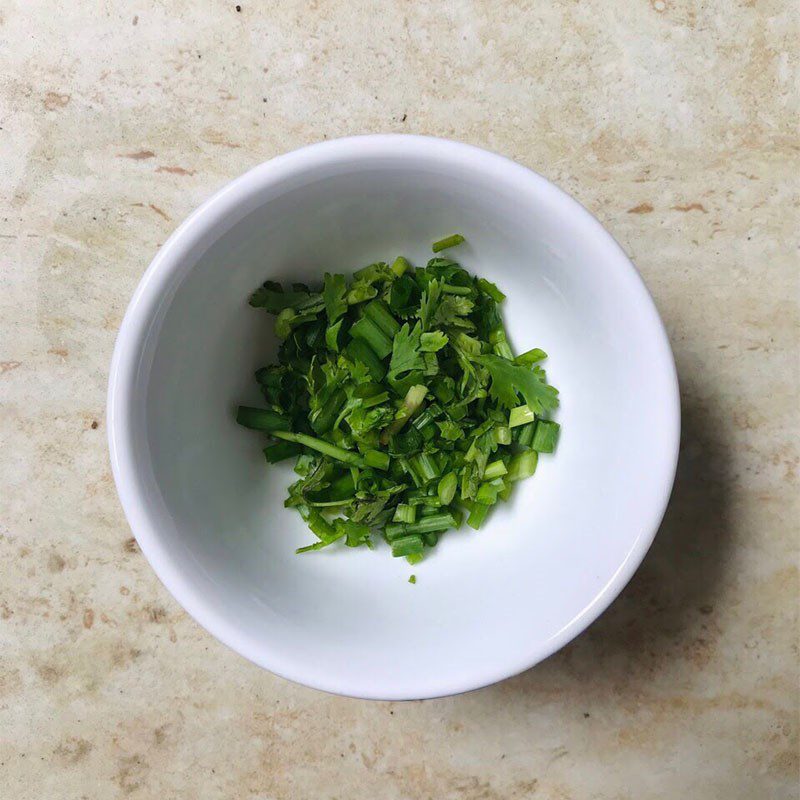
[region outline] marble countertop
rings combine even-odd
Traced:
[[[521,800],[798,797],[798,344],[800,287],[797,250],[800,186],[800,74],[790,56],[800,36],[798,11],[780,0],[564,0],[536,3],[453,0],[447,3],[326,1],[78,3],[64,0],[0,4],[0,785],[3,798],[156,798]],[[534,670],[492,687],[450,699],[400,704],[349,700],[296,686],[256,668],[208,636],[173,602],[137,549],[116,498],[106,450],[105,393],[110,354],[124,309],[149,260],[176,225],[210,193],[261,160],[316,140],[377,131],[417,132],[456,138],[504,153],[557,182],[595,213],[636,261],[668,326],[681,380],[684,424],[682,453],[673,500],[651,553],[622,596],[587,633]]]

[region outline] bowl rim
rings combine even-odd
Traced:
[[[136,288],[118,331],[110,368],[107,401],[108,444],[113,475],[124,514],[136,541],[161,582],[191,617],[217,639],[252,662],[281,677],[334,694],[366,699],[396,700],[423,699],[453,695],[487,686],[522,672],[555,653],[594,622],[622,591],[648,552],[666,512],[676,473],[680,440],[680,397],[677,373],[667,334],[654,302],[636,268],[616,240],[583,205],[538,173],[504,156],[476,146],[437,137],[403,134],[369,134],[335,139],[308,145],[263,162],[219,189],[186,218],[159,249]],[[229,624],[183,574],[180,564],[162,544],[156,521],[146,503],[133,446],[132,413],[140,363],[151,326],[169,287],[185,267],[184,260],[201,242],[207,232],[217,228],[251,196],[299,171],[306,171],[343,160],[400,155],[436,157],[478,168],[507,181],[520,181],[534,186],[539,195],[563,208],[616,251],[626,281],[630,282],[648,319],[647,324],[660,355],[653,368],[666,371],[673,390],[663,397],[671,451],[664,460],[660,503],[651,516],[652,524],[640,533],[624,562],[589,604],[550,639],[529,648],[522,659],[510,664],[503,660],[492,669],[483,669],[463,678],[427,683],[423,675],[416,689],[385,686],[379,690],[360,687],[357,674],[346,680],[326,676],[322,670],[285,663],[283,658],[256,644],[255,640]]]

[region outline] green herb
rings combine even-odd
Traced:
[[[432,250],[435,254],[441,251],[458,245],[464,242],[465,238],[460,234],[454,234],[439,240],[432,245]]]
[[[539,420],[536,425],[536,429],[534,435],[532,445],[532,450],[544,453],[552,453],[554,450],[559,437],[560,427],[558,423],[547,420]]]
[[[389,265],[380,261],[358,270],[349,281],[343,274],[325,273],[321,287],[293,284],[288,290],[269,280],[252,294],[250,304],[275,315],[276,334],[282,339],[277,363],[258,370],[255,376],[264,397],[264,407],[239,406],[235,419],[245,427],[263,432],[271,441],[263,451],[268,465],[294,458],[297,480],[290,486],[285,505],[298,511],[318,540],[297,550],[304,554],[338,542],[347,547],[372,547],[375,534],[388,541],[393,555],[417,564],[446,531],[459,527],[465,510],[469,527],[480,529],[497,503],[508,499],[515,483],[534,474],[539,453],[551,453],[556,448],[560,427],[546,416],[558,407],[558,396],[539,364],[547,355],[536,347],[515,358],[499,310],[505,296],[494,283],[472,276],[456,262],[440,255],[416,270],[402,255]],[[432,245],[435,253],[462,243],[463,237],[457,233]]]
[[[289,420],[273,411],[243,406],[240,406],[237,411],[236,421],[241,425],[248,428],[269,432],[280,430],[290,430],[290,425]]]
[[[332,275],[326,272],[324,278],[323,297],[326,311],[329,324],[333,325],[347,310],[347,302],[345,301],[346,283],[344,276],[339,274]]]

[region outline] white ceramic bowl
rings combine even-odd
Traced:
[[[281,676],[328,691],[366,698],[403,699],[434,697],[474,689],[527,669],[560,648],[593,621],[618,594],[641,562],[662,519],[673,482],[679,442],[679,394],[672,355],[660,318],[637,272],[615,241],[583,207],[539,175],[504,158],[464,144],[424,137],[383,135],[349,138],[306,147],[262,164],[223,188],[187,219],[160,250],[138,287],[121,327],[111,369],[108,408],[111,460],[120,498],[135,537],[161,580],[188,612],[213,635],[247,658]],[[402,254],[421,265],[430,257],[429,243],[457,230],[468,242],[452,252],[468,269],[497,283],[508,296],[503,313],[517,352],[537,346],[549,352],[548,375],[561,392],[562,434],[557,454],[540,458],[538,470],[478,533],[467,528],[447,534],[429,558],[413,568],[380,545],[374,551],[337,548],[296,557],[294,548],[314,540],[296,513],[282,507],[291,467],[265,465],[260,435],[236,426],[232,413],[239,402],[259,403],[253,370],[273,360],[272,317],[247,306],[248,294],[265,279],[318,281],[323,271],[345,271]]]

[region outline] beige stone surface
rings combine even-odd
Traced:
[[[798,402],[800,137],[799,6],[777,0],[550,0],[546,2],[289,0],[226,2],[0,1],[0,798],[412,799],[459,800],[713,798],[798,798]],[[151,257],[180,220],[213,191],[257,162],[315,140],[378,131],[420,132],[460,139],[507,154],[556,181],[593,210],[633,257],[656,299],[670,332],[682,385],[684,424],[682,456],[673,501],[652,551],[623,596],[585,635],[537,668],[498,685],[456,698],[403,704],[354,701],[304,689],[259,670],[209,637],[172,600],[137,549],[117,501],[106,450],[105,391],[111,348],[127,302]]]

